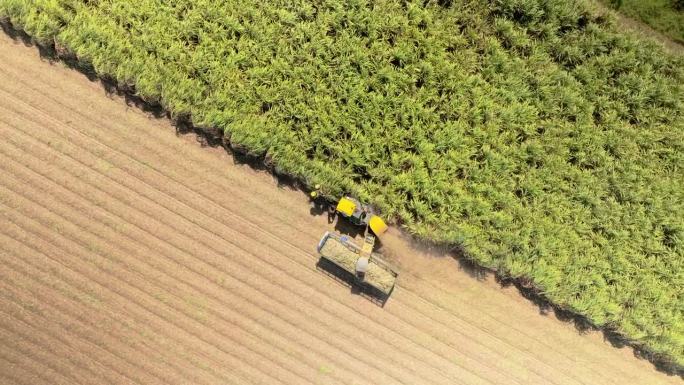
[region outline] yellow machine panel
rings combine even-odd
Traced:
[[[344,197],[343,196],[338,203],[336,210],[342,214],[346,216],[351,216],[356,208],[356,204],[352,201]]]
[[[388,227],[386,223],[379,216],[373,215],[370,219],[368,223],[368,224],[370,228],[373,232],[374,234],[379,235],[383,234],[387,229]]]

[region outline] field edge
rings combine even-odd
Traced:
[[[204,146],[221,147],[239,163],[246,164],[256,170],[265,170],[275,176],[279,182],[301,191],[306,191],[309,186],[304,178],[277,172],[277,166],[264,156],[255,156],[246,148],[234,146],[221,130],[210,127],[195,126],[190,115],[175,115],[156,102],[151,102],[136,94],[135,87],[119,84],[113,79],[105,75],[98,74],[89,62],[81,60],[66,47],[60,45],[54,41],[43,42],[39,41],[22,29],[14,25],[9,18],[0,16],[0,26],[5,34],[11,39],[36,48],[41,58],[50,62],[59,62],[87,77],[92,82],[98,81],[107,94],[115,94],[125,99],[126,103],[153,115],[157,118],[168,118],[176,129],[177,134],[195,134]],[[428,239],[418,238],[400,229],[412,243],[447,250],[452,258],[464,260],[477,269],[493,274],[497,282],[503,286],[514,285],[522,296],[544,311],[552,309],[559,319],[573,324],[579,333],[587,331],[600,331],[613,347],[627,346],[633,349],[634,355],[639,358],[649,360],[658,371],[684,379],[684,364],[678,364],[674,358],[662,353],[655,352],[643,343],[632,340],[608,326],[599,326],[590,321],[587,317],[571,309],[563,307],[553,302],[545,296],[542,289],[538,287],[527,277],[516,277],[481,264],[466,253],[459,245],[441,244]],[[329,205],[333,202],[332,197],[324,197]]]

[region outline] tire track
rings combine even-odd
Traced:
[[[101,354],[97,356],[110,362],[105,365],[112,369],[122,367],[125,369],[117,369],[118,373],[132,382],[145,383],[165,383],[169,381],[158,374],[159,370],[151,367],[143,362],[133,363],[124,357],[135,350],[113,338],[113,345],[93,338],[99,334],[93,332],[97,327],[88,326],[76,315],[65,310],[67,299],[59,293],[49,299],[60,303],[47,305],[49,301],[41,292],[31,291],[33,298],[44,298],[45,302],[43,306],[59,317],[56,322],[38,314],[34,311],[22,306],[14,299],[15,305],[21,308],[15,310],[14,314],[8,314],[9,317],[20,319],[25,323],[29,322],[26,318],[20,317],[20,313],[32,313],[34,322],[39,323],[43,330],[48,330],[52,332],[49,336],[61,339],[62,343],[66,338],[56,337],[62,335],[74,337],[68,340],[78,347],[76,351],[89,350],[93,347],[95,351],[108,352],[111,356]],[[31,277],[29,273],[20,271],[15,267],[6,266],[2,267],[1,271],[6,275],[10,269],[12,274],[22,276],[27,282],[31,282],[35,277]],[[3,295],[9,293],[14,297],[27,301],[30,297],[3,282],[4,290]],[[44,291],[51,292],[53,289],[43,283]],[[11,283],[18,284],[17,279],[12,279]],[[5,298],[5,304],[12,299]],[[132,379],[130,373],[137,377]],[[68,374],[73,371],[64,371]],[[42,318],[43,322],[37,320]]]
[[[71,369],[65,373],[66,376],[81,364],[89,374],[87,378],[89,381],[92,378],[100,379],[110,383],[112,382],[112,372],[104,371],[102,369],[110,369],[97,360],[87,356],[74,347],[74,344],[67,339],[56,336],[44,336],[36,326],[36,322],[31,322],[21,316],[31,312],[39,312],[35,309],[40,305],[35,304],[35,299],[30,299],[31,305],[26,305],[25,303],[10,305],[8,301],[14,301],[14,298],[7,298],[2,302],[5,303],[1,308],[0,313],[5,318],[9,317],[14,320],[10,323],[6,323],[0,324],[0,328],[4,329],[11,337],[14,332],[18,338],[22,338],[37,346],[41,346],[41,355],[47,362],[49,357],[46,351],[56,356],[64,357],[65,360],[69,362]],[[124,374],[118,373],[115,377],[119,383],[122,378],[126,378]],[[23,335],[22,328],[32,330],[28,335]],[[10,311],[14,305],[14,312]],[[7,297],[7,292],[2,294]],[[5,340],[10,341],[10,336]],[[84,380],[83,376],[79,379]]]
[[[10,162],[12,161],[8,159],[8,162]]]
[[[35,246],[31,243],[23,244],[23,250],[29,249],[35,254],[41,255],[48,259],[53,263],[62,266],[63,270],[61,274],[62,278],[67,280],[73,285],[78,286],[78,276],[89,280],[102,288],[107,289],[106,282],[102,282],[99,276],[94,274],[88,275],[88,270],[85,271],[84,276],[77,273],[68,274],[69,268],[63,265],[64,262],[60,261],[56,258],[48,256],[37,249],[36,246],[41,246],[43,242]],[[136,297],[127,297],[118,292],[115,294],[122,297],[123,301],[116,302],[112,297],[107,297],[107,303],[114,305],[129,317],[136,317],[138,313],[131,311],[132,303],[144,311],[151,312],[144,305],[140,305],[135,301]],[[164,323],[164,319],[158,316],[158,314],[150,313],[163,322],[155,322],[155,318],[137,318],[134,320],[138,326],[143,325],[148,325],[154,327],[158,330],[169,330],[168,325]],[[48,247],[42,247],[51,250],[61,250],[67,253],[74,251],[60,245],[54,244],[49,244]],[[188,340],[175,340],[180,345],[192,346],[192,339]],[[247,378],[232,377],[232,383],[240,383],[248,380]],[[38,237],[46,235],[43,233],[29,233],[27,230],[28,235]],[[226,366],[226,362],[218,361],[214,363],[219,367]],[[117,281],[122,287],[126,287],[126,282],[122,281]],[[210,359],[210,355],[203,355],[203,358]],[[22,238],[16,233],[12,233],[17,238]],[[243,365],[243,362],[239,362],[238,367]],[[9,245],[11,240],[5,239]],[[106,293],[99,293],[105,297]],[[12,223],[13,227],[18,225]],[[25,263],[30,264],[31,260]],[[41,267],[33,266],[38,269]],[[226,382],[226,379],[221,380]],[[174,333],[172,335],[178,335]]]
[[[12,162],[11,159],[7,159],[7,162],[5,163],[11,163]],[[12,171],[15,172],[16,174],[16,171]],[[15,193],[16,195],[16,192]],[[46,193],[47,195],[47,192]],[[73,219],[72,218],[72,220],[73,220]],[[81,229],[81,231],[82,231],[82,230]],[[87,231],[87,230],[86,229],[86,231]]]
[[[91,291],[86,289],[81,291],[75,290],[68,293],[63,293],[69,289],[70,284],[63,281],[54,266],[50,266],[50,261],[42,260],[42,264],[36,265],[34,260],[41,257],[31,253],[27,253],[33,255],[20,265],[10,262],[6,262],[7,268],[18,274],[24,275],[27,282],[39,275],[47,277],[52,277],[52,283],[45,280],[50,278],[39,279],[41,284],[48,287],[51,291],[55,293],[55,298],[59,298],[63,302],[68,304],[72,308],[84,307],[83,312],[89,309],[88,303],[82,299],[92,298]],[[103,326],[113,326],[112,321],[99,314],[99,309],[92,309],[96,311],[89,313],[88,317],[78,312],[69,312],[67,318],[72,319],[71,323],[67,325],[70,329],[77,323],[90,330],[87,335],[97,335],[96,332],[101,331],[108,336],[112,337],[110,341],[118,342],[126,340],[128,344],[132,343],[125,333],[116,333],[109,330],[103,329]],[[123,349],[129,352],[120,353],[118,357],[130,355],[133,352],[139,351],[149,357],[160,353],[153,350],[142,347],[138,344],[135,345],[136,350],[128,349],[128,345],[124,344]],[[54,300],[49,300],[42,291],[34,292],[33,299],[43,298],[44,300],[40,302],[41,306],[46,307],[55,308]],[[60,341],[59,344],[66,346],[71,346],[72,350],[69,354],[72,356],[76,355],[81,356],[80,350],[75,348],[70,344],[68,339],[59,337],[63,334],[58,331],[54,336]],[[47,318],[43,317],[48,322],[41,325],[32,325],[33,330],[50,330],[50,326],[55,326]],[[33,308],[22,305],[27,312],[33,312],[38,316],[42,316],[42,312]],[[200,383],[201,379],[184,376],[188,380],[193,383]],[[105,347],[91,341],[90,342],[114,355],[117,355]],[[14,241],[5,239],[5,244],[0,247],[5,250],[7,245],[11,245]],[[32,267],[37,274],[32,275],[30,270],[25,269],[26,265]],[[19,281],[13,280],[14,284],[21,288],[23,281]],[[117,366],[110,366],[107,368],[117,373]],[[118,371],[119,376],[126,378],[126,373]],[[162,383],[170,383],[170,379],[166,377]],[[176,366],[172,370],[177,373],[181,373]],[[77,292],[82,295],[77,295],[78,298],[68,299],[74,296]],[[67,311],[62,308],[60,310],[64,315]],[[116,381],[107,381],[111,383],[120,382],[120,379]],[[67,356],[64,354],[54,353],[59,356]],[[7,288],[6,291],[12,291],[12,288]],[[107,347],[113,344],[108,342]],[[62,280],[61,282],[54,282],[57,280]],[[25,318],[23,322],[29,322]],[[91,370],[95,375],[98,373]],[[68,331],[67,328],[61,331]],[[105,365],[98,361],[98,364]],[[45,271],[46,267],[50,269]],[[62,298],[59,294],[63,294]]]
[[[543,362],[543,366],[546,366],[546,370],[555,370],[555,368],[548,366],[544,361],[540,361]],[[496,353],[500,351],[500,344],[497,349],[493,347],[492,346],[493,351],[491,352]],[[509,354],[506,358],[507,358],[509,361],[516,358],[511,358],[517,356]],[[571,361],[570,357],[566,356],[565,359],[567,361]],[[573,374],[572,372],[569,377],[576,378]],[[505,342],[507,345],[508,343],[510,347],[514,347],[511,345],[507,342]],[[536,372],[535,368],[531,371]],[[425,300],[429,302],[426,298],[422,298]],[[463,334],[461,334],[465,337],[467,335]],[[611,381],[610,380],[606,378],[607,381]],[[453,347],[456,345],[450,345]],[[526,350],[527,353],[530,350]],[[529,363],[527,365],[529,368]],[[149,162],[147,165],[149,166]],[[535,357],[534,354],[533,357]],[[416,293],[411,293],[414,294]],[[467,324],[470,325],[472,324]],[[553,378],[556,376],[552,377]]]
[[[219,238],[215,239],[215,242],[222,242],[223,240],[222,238],[218,237]],[[194,239],[197,241],[201,241],[201,239]],[[188,232],[186,231],[184,231],[180,229],[177,229],[184,232]],[[12,139],[14,138],[10,138],[10,140]],[[150,214],[151,216],[151,213],[147,213]],[[217,251],[218,253],[218,250],[214,250]],[[439,358],[438,355],[437,358]],[[209,245],[208,247],[210,247]],[[158,213],[157,214],[158,216]]]
[[[471,362],[473,362],[472,360]]]
[[[166,311],[161,315],[157,313],[157,315],[160,319],[165,320],[173,319],[177,322],[181,322],[183,324],[180,326],[176,325],[179,330],[187,331],[194,330],[191,333],[194,337],[202,339],[198,333],[202,334],[201,333],[201,328],[198,326],[191,323],[192,318],[188,316],[188,320],[179,320],[178,317],[179,314],[175,313],[173,308]],[[269,381],[263,380],[258,383],[267,383],[280,382],[278,379],[274,378],[258,369],[252,365],[250,365],[248,361],[241,361],[239,365],[236,365],[236,368],[243,368],[246,366],[251,368],[257,372],[269,378]],[[123,296],[126,300],[132,302],[136,302],[143,298],[142,296],[148,295],[143,289],[135,288],[139,291],[138,295]],[[50,234],[43,232],[39,232],[34,235],[36,235],[45,238],[51,238]],[[26,225],[26,220],[23,218],[15,218],[11,220],[14,224],[16,220],[17,221],[24,221],[23,227]],[[229,354],[230,349],[226,350],[227,348],[225,347],[218,350],[223,353]],[[153,298],[147,298],[147,301],[150,302],[150,307],[154,300],[159,301],[159,299]],[[93,273],[84,275],[86,278],[95,279]],[[69,252],[74,252],[74,249],[64,249],[64,251]],[[151,309],[144,305],[140,305],[150,311]],[[106,281],[106,276],[105,278],[101,278],[100,282]],[[206,335],[203,340],[204,342],[208,342]],[[126,285],[126,281],[122,279],[121,283]],[[0,193],[1,195],[4,188],[0,187]],[[61,225],[59,222],[53,222],[54,224]],[[58,245],[54,244],[50,247],[55,247]],[[168,305],[162,302],[163,306],[168,306]],[[64,241],[67,238],[59,238]],[[78,260],[73,262],[78,264]],[[86,245],[81,245],[82,248]],[[59,235],[65,235],[64,233]],[[62,257],[63,259],[66,255]],[[129,284],[132,282],[128,282]]]
[[[58,127],[49,122],[57,122],[49,118],[46,129],[37,125],[47,121],[43,117],[30,124],[31,131],[25,131],[34,140],[42,140],[42,134],[58,139],[54,144],[68,147],[72,142],[97,144],[101,154],[81,149],[99,159],[110,159],[112,151],[121,151],[110,165],[124,166],[126,173],[117,174],[119,186],[132,190],[117,190],[113,195],[107,190],[114,186],[109,182],[92,194],[93,184],[102,180],[89,175],[95,172],[101,174],[107,170],[91,163],[88,167],[75,167],[65,180],[59,168],[49,168],[49,189],[71,189],[70,183],[83,177],[89,183],[81,184],[78,195],[71,195],[57,207],[48,199],[39,199],[34,194],[30,204],[46,202],[43,220],[63,210],[80,210],[91,215],[88,204],[74,204],[76,197],[104,200],[103,204],[115,199],[114,206],[106,206],[114,212],[98,212],[97,215],[111,220],[99,227],[90,227],[82,218],[78,216],[80,226],[69,227],[67,218],[76,218],[70,213],[62,212],[58,225],[70,231],[50,234],[53,230],[29,219],[13,218],[38,233],[31,234],[51,240],[48,245],[40,241],[42,250],[52,252],[56,248],[63,251],[79,251],[70,257],[71,264],[93,259],[89,255],[87,240],[99,239],[96,250],[104,255],[116,250],[117,263],[112,258],[106,263],[122,266],[132,264],[144,274],[135,276],[154,280],[154,284],[143,284],[142,289],[159,288],[171,293],[175,287],[209,296],[222,308],[214,313],[217,320],[230,315],[225,302],[229,297],[220,294],[228,288],[220,282],[222,274],[234,273],[237,277],[229,277],[228,285],[240,285],[242,295],[252,292],[258,298],[258,307],[266,307],[270,296],[282,306],[305,304],[318,329],[334,332],[335,327],[321,328],[319,325],[332,317],[346,325],[340,330],[348,334],[348,324],[369,323],[370,328],[352,341],[361,341],[360,352],[382,352],[400,345],[403,349],[375,362],[401,365],[409,359],[423,373],[445,368],[451,376],[459,374],[444,359],[446,356],[458,351],[462,365],[495,383],[675,383],[616,350],[586,342],[538,317],[529,320],[547,334],[531,333],[533,326],[502,322],[497,317],[511,314],[528,314],[512,302],[496,306],[495,301],[484,299],[488,307],[485,312],[472,309],[452,290],[459,285],[434,282],[403,272],[401,284],[387,307],[382,312],[348,296],[340,297],[341,290],[315,277],[317,272],[311,268],[309,251],[300,247],[312,240],[317,241],[316,226],[308,223],[312,219],[301,215],[303,206],[293,192],[273,192],[273,186],[262,182],[255,190],[250,183],[259,181],[245,173],[231,171],[226,175],[207,151],[193,151],[192,146],[175,145],[165,152],[164,146],[148,146],[149,143],[169,144],[175,142],[159,130],[140,131],[138,143],[127,141],[133,131],[126,124],[117,122],[123,117],[110,112],[120,108],[99,95],[87,103],[88,111],[78,104],[74,110],[76,100],[86,100],[73,90],[86,90],[85,95],[101,92],[96,85],[82,87],[78,81],[65,82],[72,74],[55,67],[36,72],[29,84],[43,85],[51,98],[57,95],[76,97],[63,104],[64,111],[54,111],[54,103],[39,96],[43,89],[21,89],[15,94],[28,99],[41,117],[46,106],[53,111],[50,116],[62,116]],[[173,194],[162,197],[161,205],[151,202],[132,204],[130,198],[121,194],[136,194],[143,185],[149,199],[158,199],[158,192],[168,192]],[[107,265],[73,266],[86,273],[97,269],[98,278],[103,284],[110,276]],[[20,67],[23,75],[40,66],[27,61],[26,65],[0,65],[0,77]],[[136,218],[142,221],[134,228],[122,226],[121,219],[132,217],[120,208],[133,208]],[[225,248],[250,259],[231,261],[230,265],[220,260]],[[199,226],[209,240],[194,235],[174,238],[176,234]],[[0,49],[0,63],[24,63],[26,54],[5,57]],[[125,122],[140,122],[139,128],[154,125],[134,114],[127,114]],[[262,308],[252,310],[253,302],[245,299],[248,309],[233,308],[256,318]],[[131,177],[145,183],[150,173],[141,165],[160,173],[147,183],[127,185]],[[139,216],[157,217],[154,210],[172,209],[160,216],[161,223],[143,220]],[[81,124],[83,118],[91,122],[110,119],[112,124],[96,127]],[[302,322],[279,309],[267,309],[290,322]],[[362,344],[377,333],[386,345]],[[257,214],[254,227],[241,225],[241,219]],[[50,153],[54,158],[39,156],[49,162],[59,162],[61,152],[53,150]],[[139,306],[136,298],[116,297],[128,306]],[[259,282],[251,285],[249,277],[265,268],[267,273],[259,275]],[[79,135],[63,123],[75,118]],[[187,205],[179,219],[173,211],[177,204]],[[162,317],[171,313],[152,314],[155,324],[165,322]],[[0,82],[0,88],[12,90],[16,82]],[[573,363],[574,354],[595,362]],[[211,237],[224,238],[226,235],[236,238],[214,244]],[[154,305],[158,313],[156,299],[145,296],[145,304]],[[269,216],[270,203],[291,209],[274,210]],[[185,323],[168,330],[183,334]],[[36,113],[21,106],[17,114]],[[335,351],[356,351],[339,344]],[[20,150],[16,159],[21,162],[27,155]],[[269,292],[268,289],[285,287],[283,292]],[[125,254],[138,251],[135,261]],[[265,338],[259,340],[270,347],[273,341]],[[251,243],[265,237],[264,246]],[[42,75],[51,72],[59,75],[47,79]],[[117,276],[124,278],[125,270],[116,270]],[[372,378],[356,373],[353,379]],[[11,190],[13,199],[23,190]],[[498,301],[507,297],[493,292]],[[492,361],[476,366],[469,362]],[[208,170],[207,174],[197,175],[197,170]],[[210,341],[203,342],[200,349],[206,349]],[[154,148],[153,157],[144,148]],[[421,378],[423,383],[433,383],[429,378]],[[107,232],[100,237],[95,228]],[[87,274],[73,283],[90,278]],[[231,196],[231,202],[218,197]],[[2,102],[15,103],[11,97]],[[156,136],[165,141],[152,142]],[[53,257],[56,264],[63,256]],[[126,245],[100,243],[122,242]],[[140,288],[126,287],[126,292]],[[151,340],[150,347],[160,346]],[[231,206],[231,202],[240,202],[239,206]],[[259,334],[267,331],[250,329]],[[6,116],[0,116],[0,127]],[[398,362],[392,358],[407,357]],[[103,126],[113,131],[100,131]],[[32,167],[45,167],[33,162]],[[471,384],[473,378],[462,380]],[[194,349],[189,355],[200,354]],[[36,194],[32,186],[25,187]],[[36,211],[21,211],[33,215]],[[0,338],[0,353],[4,352]],[[559,345],[552,338],[558,337]]]
[[[6,282],[2,282],[2,286],[5,291],[0,296],[2,307],[0,311],[0,319],[3,323],[0,327],[0,333],[7,336],[5,340],[12,350],[23,352],[28,357],[33,357],[32,362],[45,362],[51,375],[61,378],[61,383],[74,384],[72,383],[87,384],[98,383],[89,378],[82,377],[83,370],[79,371],[82,376],[74,377],[74,373],[78,373],[75,369],[80,367],[72,362],[67,364],[62,361],[71,361],[71,354],[79,354],[81,351],[74,348],[74,342],[78,345],[85,345],[79,340],[75,341],[69,340],[67,345],[65,336],[74,337],[71,333],[66,332],[66,329],[61,329],[62,333],[52,334],[35,328],[37,316],[32,309],[28,309],[14,298],[7,298],[11,296],[26,299],[13,288],[7,286]],[[50,356],[64,357],[56,363],[49,360]],[[125,377],[120,377],[119,382],[124,378],[126,383],[132,383],[130,379]],[[38,373],[46,371],[34,368],[33,371]],[[93,363],[103,365],[92,357]],[[113,367],[102,365],[107,369],[111,371]],[[17,326],[22,326],[26,329],[21,329]],[[56,324],[49,325],[54,328]],[[26,318],[33,316],[31,320]],[[68,346],[66,349],[61,345]],[[116,373],[123,376],[120,372]]]
[[[1,345],[0,346],[0,362],[4,361],[7,363],[0,366],[1,371],[0,376],[5,375],[20,379],[16,383],[30,385],[34,385],[41,382],[37,381],[38,377],[46,384],[51,382],[43,373],[45,370],[50,371],[50,369],[45,367],[37,366],[30,356],[26,356],[19,352],[18,349],[9,349]],[[58,379],[55,383],[55,377],[52,377],[52,381],[56,384],[67,384],[59,374]],[[13,373],[17,371],[21,372],[25,375],[19,376],[13,376],[9,373]],[[0,341],[4,341],[6,337],[3,334],[3,337]],[[35,368],[43,368],[41,370]],[[26,366],[30,367],[27,370]],[[5,364],[7,369],[5,370]]]
[[[501,349],[493,349],[492,352],[496,352]],[[551,367],[547,365],[547,369],[548,371],[550,367],[551,369],[552,370],[554,369],[552,368]],[[511,358],[509,358],[513,356],[509,355],[508,359],[512,359]],[[149,166],[149,162],[148,164],[145,165]],[[511,345],[510,345],[511,347],[513,346]],[[553,381],[552,379],[551,381]],[[548,379],[547,380],[548,382]]]
[[[117,268],[113,267],[108,268],[106,273],[109,274],[115,275],[121,279],[126,279],[126,275],[130,276],[130,272],[126,272],[120,273]],[[91,271],[86,270],[81,272],[85,278],[89,277],[92,279],[95,274]],[[151,275],[149,276],[141,276],[141,279],[147,281],[154,281],[157,279]],[[47,235],[40,233],[33,233],[30,235],[37,237],[47,237]],[[124,287],[126,285],[126,281],[121,281]],[[169,299],[166,299],[162,302],[169,303]],[[155,291],[157,292],[160,290],[156,290],[148,290],[147,292]],[[90,252],[95,251],[95,248],[92,248]],[[55,246],[51,244],[50,248],[54,248]],[[74,261],[73,266],[79,261]],[[20,238],[15,234],[14,234],[15,238]],[[17,219],[11,219],[12,222]],[[169,296],[173,296],[173,294],[168,294]],[[28,261],[25,263],[29,263],[32,261]],[[129,297],[125,299],[131,300]],[[83,271],[83,268],[79,269]],[[180,289],[177,286],[176,289]],[[249,321],[255,321],[254,319]],[[131,267],[130,265],[126,267]]]
[[[114,320],[109,320],[94,312],[85,313],[88,309],[75,299],[71,299],[53,286],[55,281],[61,281],[62,288],[67,287],[73,292],[81,290],[63,277],[54,266],[52,266],[53,282],[49,282],[45,279],[35,279],[30,270],[22,269],[22,266],[30,266],[34,271],[41,268],[26,262],[21,266],[16,264],[5,267],[12,270],[18,276],[23,276],[26,282],[34,281],[34,286],[40,286],[40,290],[24,288],[24,292],[18,292],[12,287],[5,287],[6,291],[12,293],[19,298],[37,298],[43,300],[45,312],[58,316],[57,320],[67,319],[66,323],[57,324],[48,317],[31,309],[23,309],[35,315],[31,319],[38,325],[35,329],[51,331],[54,338],[59,339],[61,344],[67,339],[62,337],[65,333],[75,336],[83,342],[80,350],[91,351],[90,346],[96,350],[101,349],[120,360],[124,360],[133,353],[139,351],[147,357],[157,357],[159,353],[140,350],[140,344],[132,344],[130,339],[124,338],[115,330],[107,329],[115,326]],[[199,379],[192,379],[186,376],[176,376],[165,364],[163,368],[157,368],[150,370],[150,364],[143,362],[140,372],[145,373],[162,371],[162,375],[156,373],[157,383],[165,384],[170,383],[176,383],[177,379],[185,379],[182,383],[207,383]],[[127,374],[137,370],[130,370],[122,371],[117,369],[122,364],[110,360],[109,369],[118,373],[133,382]],[[213,382],[225,382],[225,378],[217,377]],[[22,281],[13,280],[14,285],[20,285]],[[151,383],[149,379],[143,383]],[[24,318],[23,322],[30,322]],[[104,333],[98,335],[99,330]],[[105,357],[99,354],[98,357]],[[128,365],[132,365],[129,360]]]
[[[70,368],[62,362],[56,362],[52,361],[40,363],[43,361],[34,359],[20,360],[27,363],[33,373],[40,373],[40,377],[48,376],[54,382],[62,384],[86,384],[82,376],[72,374],[73,370],[64,368]],[[15,356],[34,357],[50,357],[43,352],[42,347],[36,345],[31,341],[23,337],[18,336],[0,327],[0,337],[3,341],[7,341],[12,347],[11,351]],[[0,315],[3,313],[0,310]]]

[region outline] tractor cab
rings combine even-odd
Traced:
[[[348,219],[352,224],[360,226],[368,226],[372,230],[374,234],[379,235],[383,233],[387,230],[387,226],[383,220],[378,216],[374,214],[370,206],[362,204],[356,199],[348,196],[345,196],[339,200],[336,210],[339,214]]]
[[[339,200],[336,210],[338,213],[347,218],[355,225],[365,225],[367,222],[367,212],[357,199],[349,197],[344,197]]]

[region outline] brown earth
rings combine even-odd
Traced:
[[[491,277],[479,278],[453,260],[412,248],[394,228],[383,240],[383,248],[400,269],[398,285],[384,309],[351,292],[349,288],[316,269],[315,243],[330,226],[325,215],[314,215],[305,194],[276,182],[271,175],[237,163],[221,149],[202,148],[192,135],[178,136],[168,121],[152,118],[112,96],[78,72],[39,59],[37,50],[13,41],[3,34],[0,38],[0,298],[0,383],[35,384],[137,383],[158,384],[525,384],[676,384],[682,380],[656,371],[651,363],[636,358],[630,348],[615,349],[596,332],[579,334],[572,325],[545,314],[511,288],[501,288]]]

